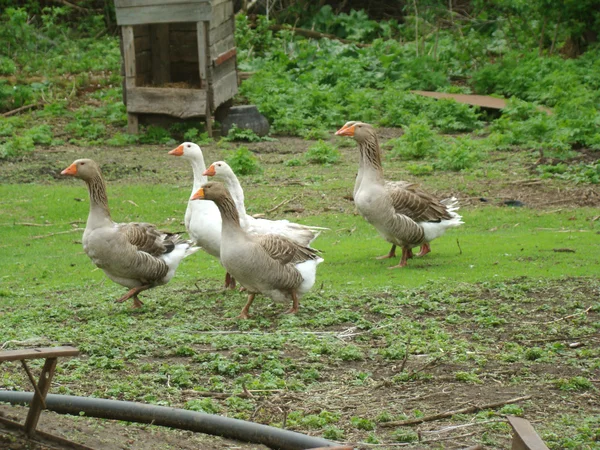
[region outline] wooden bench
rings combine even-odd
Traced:
[[[5,361],[20,361],[34,389],[34,393],[25,423],[22,427],[27,435],[31,437],[35,434],[40,415],[42,409],[46,409],[45,399],[50,387],[57,363],[58,357],[65,357],[76,356],[80,353],[77,348],[69,346],[64,346],[60,347],[40,348],[0,351],[0,364]],[[37,384],[25,360],[45,358],[45,362]]]

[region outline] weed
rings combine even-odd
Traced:
[[[398,157],[404,159],[423,159],[429,156],[437,154],[440,144],[440,140],[436,133],[428,124],[425,118],[421,117],[420,119],[416,120],[405,128],[405,132],[401,137],[394,139],[388,141],[385,146],[391,147],[390,154],[393,157]]]
[[[580,376],[576,376],[568,379],[562,378],[555,381],[554,383],[557,388],[564,391],[580,391],[593,390],[595,389],[593,383],[587,378]]]
[[[339,161],[341,156],[338,150],[332,145],[324,141],[319,140],[316,144],[312,145],[305,154],[304,156],[307,161],[312,164],[330,165],[334,164]]]
[[[362,430],[371,431],[375,429],[375,423],[368,419],[354,416],[350,418],[350,423],[356,428],[360,430]]]
[[[255,156],[247,147],[241,146],[230,156],[225,160],[237,175],[248,175],[260,172],[261,169]]]

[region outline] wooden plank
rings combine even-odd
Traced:
[[[208,136],[212,138],[213,134],[212,129],[212,112],[214,103],[213,86],[211,59],[210,52],[206,51],[204,55],[205,59],[204,64],[206,71],[206,101],[205,116],[206,128]],[[202,28],[204,40],[207,49],[210,49],[210,21],[202,21]]]
[[[210,20],[212,13],[212,9],[209,3],[197,3],[193,4],[174,4],[167,7],[163,5],[153,5],[118,9],[116,12],[117,24],[122,26],[127,25],[135,25],[153,23],[194,22],[205,20]]]
[[[212,10],[212,16],[210,19],[214,25],[212,26],[217,26],[221,24],[231,17],[233,13],[233,2],[225,2],[219,4],[213,5]]]
[[[236,62],[235,57],[226,61],[219,66],[214,67],[212,72],[213,78],[215,82],[220,80],[226,76],[230,73],[236,71]]]
[[[128,132],[132,134],[138,134],[139,130],[139,121],[137,115],[129,111],[129,93],[131,89],[135,88],[137,80],[136,71],[136,65],[135,44],[133,28],[132,26],[122,26],[122,36],[125,73],[125,95],[127,100],[128,128]]]
[[[169,24],[152,24],[150,28],[151,41],[152,45],[151,62],[152,83],[160,85],[170,81],[170,68],[169,45]]]
[[[135,36],[134,40],[136,52],[141,53],[139,52],[148,51],[151,49],[150,36],[148,35],[140,36],[136,34],[134,29],[134,36]]]
[[[0,361],[11,361],[31,359],[77,356],[80,352],[77,348],[69,346],[59,346],[61,347],[38,348],[27,349],[9,350],[0,352]]]
[[[170,27],[170,34],[169,39],[171,48],[176,47],[183,45],[192,45],[197,46],[197,38],[195,25],[193,30],[188,30],[172,29],[175,27]]]
[[[235,96],[238,91],[237,74],[234,70],[216,82],[213,89],[214,95],[214,103],[215,107],[222,104],[231,98]]]
[[[210,53],[214,58],[221,54],[229,50],[235,46],[235,40],[233,35],[231,35],[218,42],[212,44],[210,49]]]
[[[213,64],[214,66],[218,66],[224,63],[230,59],[236,56],[238,50],[234,47],[227,51],[220,54],[215,58],[213,60]]]
[[[133,26],[134,37],[135,36],[139,36],[144,37],[149,36],[149,25],[147,24],[143,24],[141,25],[137,25]]]
[[[183,45],[181,46],[172,46],[170,50],[170,55],[171,62],[189,62],[196,63],[196,67],[195,70],[198,71],[198,65],[199,57],[197,45]]]
[[[206,82],[207,74],[207,58],[207,53],[210,49],[207,41],[204,35],[203,26],[203,22],[197,22],[197,36],[198,58],[199,70],[200,78],[203,84]]]
[[[215,28],[211,29],[211,42],[217,42],[223,39],[234,35],[234,24],[233,20],[228,20]]]
[[[128,112],[138,113],[161,114],[167,114],[172,116],[181,118],[200,117],[205,115],[207,99],[205,90],[197,89],[163,88],[151,87],[135,87],[127,91],[128,106],[127,104]]]
[[[445,99],[449,98],[461,103],[487,108],[500,110],[505,108],[507,103],[506,99],[482,95],[460,94],[454,94],[448,93],[414,90],[410,93],[440,99]],[[548,107],[538,106],[538,110],[543,111],[550,115],[553,113]]]
[[[525,419],[513,416],[508,416],[508,421],[514,431],[511,450],[549,450],[546,445],[529,422]]]
[[[157,5],[164,5],[168,7],[179,4],[209,4],[211,0],[115,0],[115,9],[139,7]]]

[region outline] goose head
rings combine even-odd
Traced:
[[[377,136],[375,130],[372,125],[365,123],[357,121],[349,121],[341,128],[334,135],[352,137],[359,143],[372,139]]]
[[[231,196],[223,183],[217,182],[208,182],[203,185],[189,200],[210,200],[218,204],[224,199],[229,197],[231,201]]]
[[[90,180],[96,177],[101,173],[99,165],[94,161],[90,159],[79,159],[74,161],[71,165],[62,171],[61,170],[61,175],[71,176],[85,180]]]
[[[219,180],[225,180],[231,178],[235,176],[232,169],[226,162],[222,161],[218,161],[211,164],[209,168],[204,171],[203,175],[208,176],[214,177]]]
[[[177,156],[181,156],[187,159],[196,159],[203,158],[203,154],[201,148],[197,144],[190,142],[184,142],[176,148],[168,152],[169,155]]]

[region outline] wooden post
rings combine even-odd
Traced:
[[[208,21],[197,22],[198,47],[199,55],[199,66],[201,79],[204,80],[203,87],[206,92],[206,104],[205,117],[207,133],[209,137],[213,137],[212,124],[212,110],[213,94],[212,71],[210,49],[210,22]]]
[[[136,71],[135,48],[133,27],[129,25],[122,27],[124,64],[125,70],[125,89],[126,91],[136,86]],[[138,114],[130,113],[128,111],[128,132],[132,134],[138,134],[139,130]]]
[[[47,358],[43,367],[38,384],[38,389],[36,389],[30,405],[30,408],[25,423],[24,428],[27,435],[31,436],[35,433],[35,429],[38,423],[43,404],[45,403],[45,398],[49,390],[56,366],[57,362],[57,357]]]

